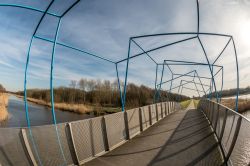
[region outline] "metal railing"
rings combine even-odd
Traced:
[[[48,166],[50,165],[54,166],[63,165],[80,165],[115,148],[142,132],[161,119],[174,112],[180,108],[179,104],[175,102],[164,102],[125,111],[89,119],[54,125],[35,126],[28,128],[0,128],[0,165],[18,165],[22,166],[33,165],[44,165]],[[60,141],[57,139],[59,135]]]
[[[220,146],[224,160],[224,165],[236,165],[243,166],[250,165],[250,121],[246,118],[240,114],[225,106],[210,100],[201,100],[197,108],[202,111],[206,116],[214,131],[216,137]]]

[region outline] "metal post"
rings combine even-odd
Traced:
[[[160,120],[159,119],[158,114],[158,107],[156,102],[155,106],[156,112],[156,121]]]
[[[164,112],[165,110],[165,116],[167,116],[167,104],[168,103],[164,102],[165,107]]]
[[[102,133],[104,145],[105,151],[109,151],[109,147],[108,138],[107,131],[106,122],[104,116],[103,116],[101,120]]]
[[[218,103],[217,106],[217,111],[215,123],[215,127],[214,128],[216,134],[216,130],[219,117],[220,113],[219,108],[220,107]]]
[[[219,141],[220,143],[222,139],[222,137],[223,137],[226,124],[227,119],[228,109],[226,109],[225,112],[224,119],[223,117],[223,122],[220,134]]]
[[[158,99],[156,99],[158,91],[157,90],[157,82],[158,68],[158,64],[156,64],[156,71],[155,84],[155,92],[154,99],[154,103],[158,102],[156,100]]]
[[[161,109],[161,118],[163,118],[163,111],[162,102],[160,103]]]
[[[126,110],[124,113],[124,120],[125,128],[126,138],[124,139],[129,140],[130,138],[129,129],[128,120],[128,116]]]
[[[238,137],[241,125],[242,119],[242,118],[240,115],[239,118],[238,118],[234,134],[232,141],[230,146],[226,157],[224,163],[225,164],[227,163],[230,157],[233,150]]]
[[[214,107],[214,102],[211,102],[212,108],[211,122],[211,124],[214,128],[213,124],[213,121],[215,112]]]
[[[119,76],[117,65],[118,64],[114,64],[116,65],[116,70],[117,76],[118,86],[120,93],[121,102],[122,106],[122,112],[126,111],[124,109],[124,107],[123,100],[121,88]]]
[[[139,111],[139,120],[140,128],[140,132],[144,131],[143,130],[143,126],[142,115],[142,108],[140,106]]]
[[[68,129],[69,133],[69,144],[70,150],[74,164],[79,165],[80,165],[80,160],[77,153],[75,144],[74,139],[74,137],[72,129],[72,124],[70,123],[67,124],[69,131]]]
[[[152,118],[151,109],[151,105],[148,106],[149,114],[149,121],[151,127],[152,124]]]
[[[38,166],[37,162],[36,161],[30,146],[27,136],[26,131],[25,129],[21,129],[21,133],[24,145],[24,149],[25,149],[28,155],[28,157],[30,161],[33,166]]]
[[[126,67],[125,82],[124,86],[123,99],[123,107],[122,105],[123,109],[122,107],[123,112],[126,112],[123,110],[125,110],[126,96],[127,81],[128,73],[128,69],[130,57],[130,53],[131,43],[131,37],[129,40],[128,55],[128,57]]]

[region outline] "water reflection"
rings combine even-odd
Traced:
[[[27,127],[25,113],[25,109],[23,100],[18,98],[14,96],[10,96],[9,99],[8,111],[9,113],[9,119],[3,123],[2,122],[1,127]],[[29,113],[31,125],[34,126],[41,125],[52,124],[52,114],[50,109],[44,106],[36,105],[38,104],[29,103]],[[72,121],[85,119],[93,117],[93,115],[82,114],[78,114],[64,111],[60,111],[56,110],[56,113],[57,123],[67,122]]]

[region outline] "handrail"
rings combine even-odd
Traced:
[[[228,162],[230,163],[229,165],[238,164],[238,162],[242,162],[244,166],[248,162],[250,162],[250,159],[246,156],[250,156],[248,150],[249,146],[245,142],[247,138],[247,141],[250,137],[249,133],[244,131],[244,129],[250,127],[250,120],[244,116],[222,104],[208,99],[201,99],[197,109],[202,111],[209,121],[219,145],[222,153],[225,165],[228,165]],[[217,127],[220,123],[221,127]],[[244,123],[245,127],[241,125]],[[238,157],[242,155],[244,157]]]

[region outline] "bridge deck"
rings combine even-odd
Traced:
[[[89,166],[100,166],[98,165],[107,166],[130,166],[134,165],[138,166],[149,165],[175,165],[173,166],[182,165],[222,165],[222,159],[217,142],[205,116],[201,112],[194,109],[192,101],[190,105],[186,110],[178,111],[170,115],[142,133],[114,150],[85,164]]]

